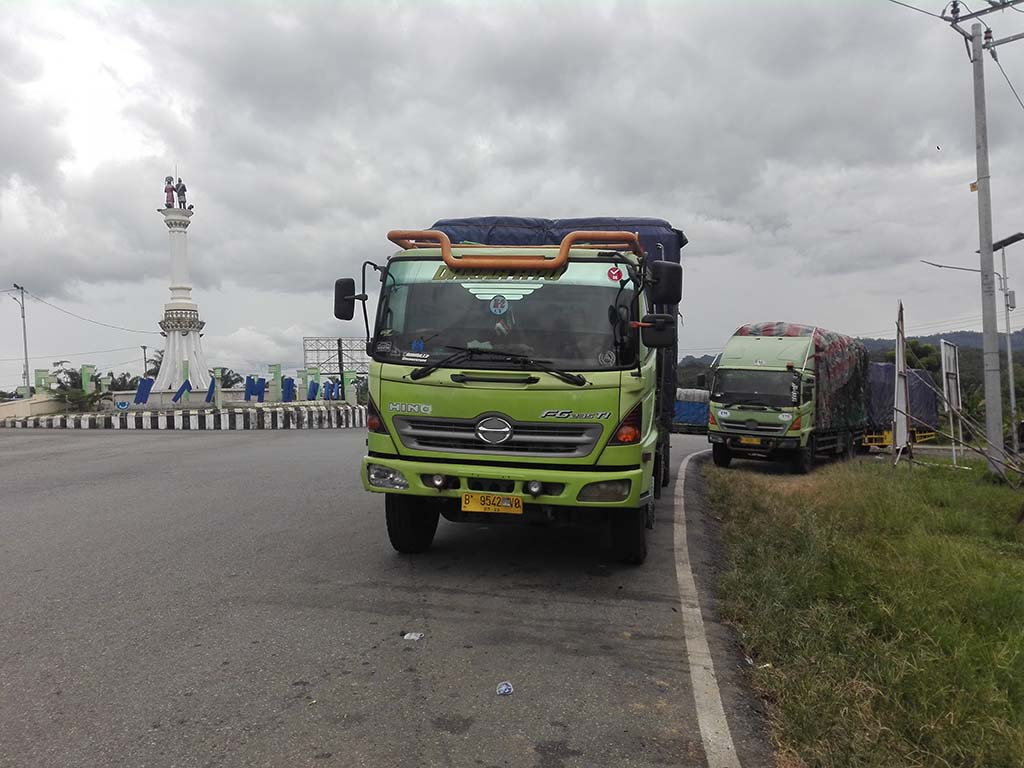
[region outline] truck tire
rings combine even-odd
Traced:
[[[848,461],[855,459],[860,451],[859,445],[856,441],[854,434],[850,433],[847,437],[843,458]]]
[[[645,561],[647,554],[646,532],[647,528],[647,514],[645,508],[632,509],[610,510],[610,525],[613,551],[616,559],[621,562],[633,565],[640,565]]]
[[[814,438],[812,434],[808,439],[807,447],[799,449],[795,452],[791,461],[791,470],[793,474],[806,474],[810,472],[813,467],[815,456],[815,451]]]
[[[732,458],[732,454],[728,446],[716,442],[712,447],[712,456],[714,464],[719,467],[725,468],[729,468]]]
[[[432,501],[421,497],[387,494],[385,498],[386,522],[390,542],[396,551],[406,554],[412,554],[424,552],[431,546],[436,530],[439,518],[439,510]]]

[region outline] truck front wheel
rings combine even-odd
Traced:
[[[732,459],[732,454],[728,446],[716,442],[712,447],[712,456],[714,464],[719,467],[725,468],[729,467]]]
[[[434,501],[422,497],[387,494],[385,498],[386,520],[389,539],[394,549],[401,553],[412,554],[423,552],[430,547],[435,534],[439,518],[439,511]]]
[[[642,564],[646,560],[647,550],[646,533],[647,525],[646,512],[645,508],[633,509],[614,510],[610,511],[611,521],[610,525],[613,551],[617,560],[624,563],[636,565]]]
[[[814,438],[812,434],[808,439],[806,447],[798,449],[793,456],[791,464],[791,469],[794,474],[807,474],[812,469],[815,458],[815,449]]]

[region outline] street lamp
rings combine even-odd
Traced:
[[[1003,294],[1006,328],[1006,342],[1008,371],[1007,375],[1008,381],[1011,418],[1011,439],[1014,453],[1019,453],[1020,449],[1017,428],[1017,415],[1015,391],[1015,379],[1012,350],[1012,330],[1010,324],[1010,311],[1016,308],[1014,291],[1009,290],[1005,256],[1005,247],[1024,240],[1024,232],[1019,232],[1008,237],[993,243],[993,251],[1000,250],[1002,257],[1002,274],[993,270],[993,274],[999,277],[1001,290]],[[923,263],[939,268],[944,268],[979,273],[981,269],[974,269],[941,264],[921,259]]]
[[[1014,453],[1019,453],[1019,448],[1017,414],[1015,392],[1015,377],[1012,352],[1012,333],[1010,325],[1010,311],[1015,308],[1015,293],[1008,290],[1006,269],[1005,247],[1011,245],[1024,239],[1024,233],[1019,232],[1008,237],[993,243],[993,251],[999,250],[1001,254],[1003,275],[1002,279],[1004,300],[1004,307],[1006,322],[1006,338],[1009,388],[1011,415],[1011,436]]]
[[[25,295],[26,289],[22,286],[12,282],[14,289],[20,292],[20,300],[14,296],[10,297],[19,304],[23,330],[23,345],[24,359],[23,378],[26,398],[31,397],[31,392],[29,374],[29,360],[27,352],[27,335],[25,305]]]

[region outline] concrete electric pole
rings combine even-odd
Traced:
[[[983,27],[979,22],[971,26],[971,43],[973,67],[976,142],[977,181],[983,334],[983,354],[986,430],[989,445],[986,453],[994,468],[1003,445],[1002,403],[998,346],[994,270],[992,243],[992,221],[986,102],[984,82],[984,48]]]
[[[24,356],[23,379],[23,384],[26,389],[26,397],[30,396],[29,360],[27,352],[27,333],[25,303],[25,288],[15,283],[14,282],[13,287],[20,292],[20,299],[13,297],[11,298],[20,304],[20,310],[23,329],[23,346]]]
[[[1014,35],[1000,40],[993,40],[992,29],[975,20],[969,33],[960,26],[962,22],[1016,6],[1024,0],[989,0],[989,6],[980,11],[961,14],[961,2],[952,0],[950,15],[942,17],[968,42],[973,71],[976,141],[976,150],[980,264],[982,300],[984,381],[987,444],[986,452],[991,470],[1001,475],[1004,450],[1003,444],[1002,401],[995,292],[992,233],[992,212],[988,144],[986,100],[984,80],[984,53],[987,48],[995,59],[995,46],[1024,38],[1024,34]]]
[[[142,373],[140,378],[145,379],[148,368],[147,345],[140,345],[143,353],[143,366]]]

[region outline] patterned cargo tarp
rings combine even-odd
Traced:
[[[865,347],[858,341],[850,337],[818,327],[784,322],[749,323],[736,330],[735,336],[763,336],[812,337],[816,360],[816,428],[821,430],[852,429],[864,428],[868,423],[867,409],[868,356]]]

